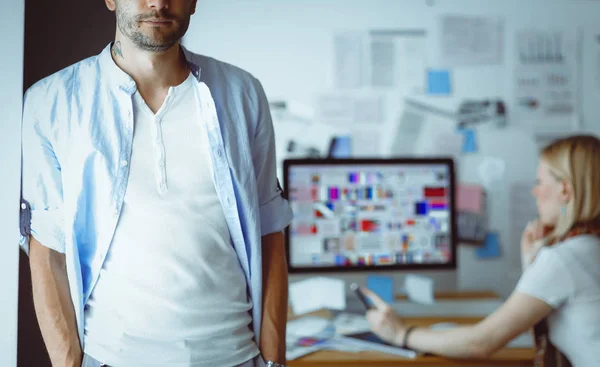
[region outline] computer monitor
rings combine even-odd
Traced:
[[[455,177],[453,161],[449,158],[405,159],[389,159],[288,159],[284,161],[284,182],[285,192],[294,211],[294,219],[286,230],[286,247],[289,273],[365,271],[401,269],[456,269]]]

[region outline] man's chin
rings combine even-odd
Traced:
[[[143,43],[139,44],[141,43],[136,44],[139,49],[146,51],[154,52],[159,53],[165,52],[169,50],[174,46],[176,46],[178,42],[176,41],[170,41],[168,42],[163,42]]]

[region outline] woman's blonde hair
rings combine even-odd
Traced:
[[[600,139],[591,135],[576,135],[557,140],[545,147],[541,153],[541,158],[550,168],[551,173],[559,180],[566,180],[572,188],[572,198],[567,204],[564,212],[560,217],[551,235],[552,239],[558,240],[567,234],[574,226],[579,224],[594,223],[600,226]]]

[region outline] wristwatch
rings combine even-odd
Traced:
[[[287,366],[273,362],[274,361],[267,361],[266,363],[266,367],[287,367]]]

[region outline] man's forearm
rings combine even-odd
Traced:
[[[285,340],[288,304],[288,278],[284,242],[284,237],[282,233],[274,233],[262,237],[263,293],[263,303],[262,320],[260,342],[260,348],[262,355],[265,360],[271,360],[281,364],[285,363],[285,354],[286,344]]]
[[[64,255],[44,247],[31,236],[30,247],[30,265],[32,277],[33,297],[36,314],[45,344],[54,367],[80,367],[82,360],[82,353],[76,323],[75,314],[71,299],[65,263]]]

